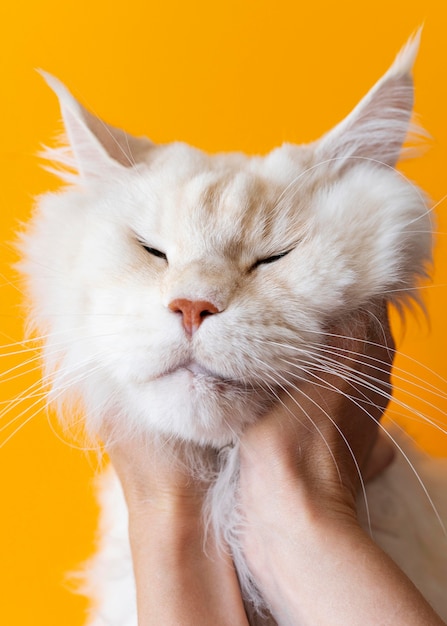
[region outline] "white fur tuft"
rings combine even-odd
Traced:
[[[74,161],[67,154],[64,148],[50,151],[44,151],[43,156],[55,162],[62,167],[61,179],[66,179],[63,172],[66,167],[79,171],[81,179],[86,183],[100,179],[106,179],[121,175],[121,168],[130,168],[145,160],[152,146],[151,142],[143,137],[135,137],[111,125],[96,117],[77,101],[70,92],[57,78],[42,70],[38,70],[46,82],[58,97],[67,135]],[[56,169],[54,173],[59,174],[60,169]],[[68,180],[72,180],[69,175]]]
[[[419,50],[423,27],[424,26],[420,26],[401,49],[397,55],[392,65],[385,76],[389,75],[396,76],[408,75],[412,73],[413,67]]]
[[[339,170],[354,164],[357,159],[369,159],[373,163],[394,167],[398,160],[406,154],[401,148],[407,138],[417,145],[426,134],[423,130],[416,125],[410,123],[413,105],[413,90],[412,68],[418,51],[421,33],[420,28],[402,49],[389,69],[347,117],[323,138],[318,144],[317,153],[320,160],[333,160],[334,168]],[[415,151],[410,149],[409,156]]]

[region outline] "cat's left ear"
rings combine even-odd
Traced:
[[[412,70],[419,46],[421,30],[418,30],[399,53],[391,67],[347,117],[319,141],[316,145],[316,155],[319,161],[333,160],[334,167],[338,168],[348,166],[350,158],[354,162],[359,159],[370,159],[394,167],[398,160],[410,126],[414,96]]]
[[[44,71],[39,70],[44,79],[58,97],[66,132],[75,160],[75,166],[83,179],[109,177],[123,167],[128,168],[144,160],[148,152],[153,145],[149,140],[143,137],[135,137],[118,128],[111,126],[91,113],[73,97],[69,91],[58,79]]]

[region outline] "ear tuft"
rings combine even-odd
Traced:
[[[132,167],[146,159],[148,153],[153,145],[148,139],[133,136],[120,129],[113,127],[91,113],[77,101],[66,87],[57,78],[42,70],[37,70],[58,97],[65,128],[71,149],[74,155],[76,168],[84,179],[103,177],[116,173],[123,167],[127,168]],[[62,148],[60,163],[65,166],[69,160]],[[51,159],[57,159],[57,150],[46,151]]]
[[[421,26],[415,32],[399,52],[388,72],[390,74],[395,76],[410,75],[411,73],[419,50],[423,26]]]
[[[359,159],[366,159],[394,167],[401,156],[402,147],[410,131],[417,137],[424,136],[423,131],[416,127],[411,127],[410,122],[412,113],[414,94],[412,71],[420,43],[421,30],[420,28],[401,50],[390,68],[347,117],[316,144],[316,155],[319,161],[333,161],[333,167],[339,169],[350,165]]]

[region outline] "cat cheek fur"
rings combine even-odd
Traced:
[[[433,225],[431,213],[426,208],[427,201],[423,193],[407,180],[388,170],[362,164],[353,167],[348,180],[342,179],[326,190],[323,186],[315,199],[314,226],[315,248],[321,255],[311,261],[326,273],[322,278],[320,287],[316,285],[315,295],[324,289],[324,284],[332,286],[334,295],[340,293],[339,305],[343,314],[343,307],[357,308],[363,306],[372,298],[386,296],[388,300],[397,304],[403,299],[419,299],[414,285],[426,276],[426,269],[430,261]],[[337,307],[334,301],[327,305],[335,312]]]

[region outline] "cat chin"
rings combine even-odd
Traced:
[[[126,414],[130,412],[134,428],[168,436],[204,445],[210,445],[218,448],[235,442],[245,427],[263,414],[271,403],[265,391],[244,387],[238,383],[224,380],[202,372],[194,372],[184,367],[158,378],[144,385],[128,386],[123,404],[126,408]]]

